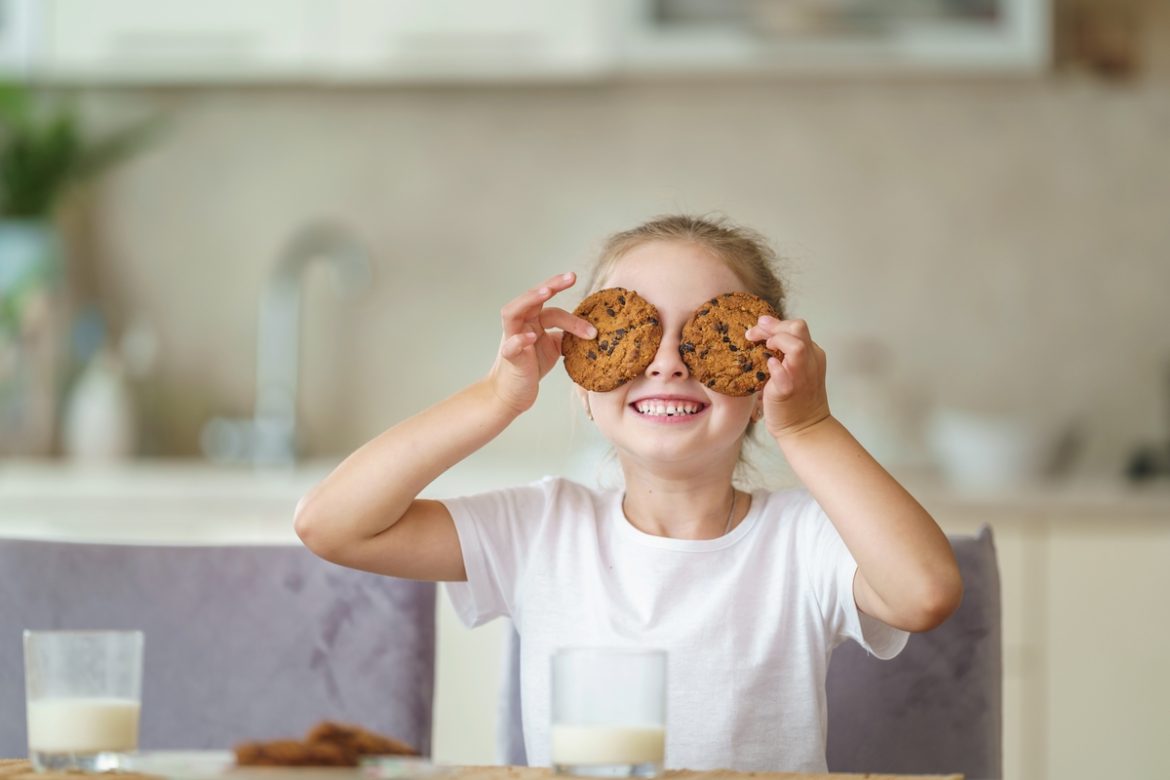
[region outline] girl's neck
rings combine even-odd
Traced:
[[[635,479],[631,482],[627,474],[627,486],[621,505],[627,521],[637,529],[651,535],[682,539],[712,539],[720,537],[734,528],[747,513],[750,503],[750,496],[734,489],[729,478],[699,482],[689,481],[684,483],[660,480]]]

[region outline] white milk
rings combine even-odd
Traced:
[[[45,698],[28,702],[27,714],[29,746],[31,752],[54,753],[87,753],[134,750],[137,746],[140,703],[136,700],[109,698]]]
[[[617,726],[582,726],[553,724],[551,731],[551,763],[565,765],[662,763],[664,758],[665,729],[661,727]]]

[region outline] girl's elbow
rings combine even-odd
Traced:
[[[933,579],[927,587],[919,602],[919,609],[914,621],[914,627],[909,630],[917,632],[929,631],[941,625],[959,608],[963,595],[963,583],[956,566],[953,572]]]
[[[327,557],[323,549],[323,542],[321,530],[321,523],[314,498],[314,491],[310,491],[299,500],[294,511],[293,526],[294,531],[305,547],[319,556]]]

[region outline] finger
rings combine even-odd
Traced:
[[[777,323],[777,329],[782,330],[805,340],[810,340],[810,332],[806,321],[802,319],[794,319],[790,320],[784,320]]]
[[[772,334],[764,343],[767,348],[780,353],[786,363],[789,359],[799,360],[803,358],[810,346],[810,342],[788,332],[779,331]]]
[[[760,315],[757,324],[746,330],[745,337],[753,341],[764,340],[774,333],[782,331],[810,341],[810,333],[806,321],[801,319],[781,321],[767,315]]]
[[[768,338],[779,329],[782,321],[774,317],[767,315],[760,315],[756,324],[747,329],[745,333],[745,338],[750,341],[762,341]]]
[[[501,345],[500,353],[502,357],[509,361],[513,360],[520,355],[522,351],[533,344],[537,338],[537,334],[532,331],[526,331],[506,338]]]
[[[555,307],[545,307],[540,314],[540,325],[545,328],[558,328],[584,339],[590,340],[597,337],[597,330],[588,320],[574,315],[563,309]]]
[[[513,335],[521,331],[529,320],[537,316],[542,306],[554,293],[551,287],[543,286],[528,291],[506,304],[501,310],[501,319],[504,329],[505,335]]]
[[[771,388],[775,391],[782,397],[788,397],[794,390],[794,385],[792,377],[785,370],[784,365],[781,360],[770,356],[767,362],[767,366],[770,376],[766,389]]]
[[[556,294],[573,285],[576,279],[575,274],[569,272],[552,277],[543,284],[527,291],[505,305],[501,311],[501,317],[506,334],[510,335],[519,331],[522,323],[534,317],[544,303]]]

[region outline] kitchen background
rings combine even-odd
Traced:
[[[54,387],[57,411],[51,443],[6,444],[9,496],[20,496],[19,475],[46,480],[29,455],[71,460],[65,432],[76,386],[101,338],[123,361],[107,371],[132,401],[131,435],[108,449],[145,459],[231,459],[231,430],[208,422],[254,414],[261,301],[273,284],[276,263],[307,226],[326,223],[344,231],[369,252],[371,280],[340,292],[321,262],[304,274],[300,316],[298,429],[303,461],[318,473],[369,437],[484,374],[494,357],[500,306],[527,287],[562,269],[585,272],[605,235],[665,212],[723,213],[770,236],[783,259],[793,315],[804,317],[829,356],[831,400],[838,414],[893,471],[927,483],[940,473],[965,496],[1041,486],[1120,485],[1125,473],[1154,473],[1166,466],[1170,425],[1170,7],[1137,2],[1056,2],[1050,55],[1040,70],[947,67],[705,70],[700,63],[664,74],[581,73],[316,81],[278,78],[84,78],[84,65],[66,63],[54,87],[75,87],[86,127],[99,134],[148,117],[163,117],[162,129],[139,152],[67,201],[59,215],[66,243],[65,287],[53,299],[67,360]],[[603,454],[559,369],[545,380],[539,405],[476,458],[525,479],[559,471],[588,476]],[[491,715],[494,695],[459,658],[498,659],[499,630],[462,641],[440,676],[440,709],[453,719],[436,725],[436,756],[456,761],[491,761],[490,728],[456,741],[456,706]],[[1008,764],[1033,778],[1060,759],[1028,756],[1020,746]],[[764,482],[785,483],[784,467],[766,449],[756,454]],[[447,615],[440,627],[449,638],[460,630]],[[457,687],[471,699],[442,698]]]

